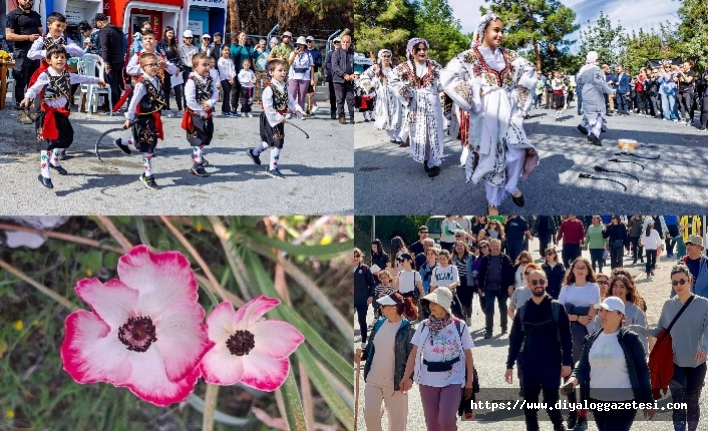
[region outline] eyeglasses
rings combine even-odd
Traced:
[[[391,58],[391,55],[383,55],[382,58]]]
[[[146,64],[143,66],[148,67],[157,67],[160,65],[157,63],[148,63],[150,64]]]
[[[190,39],[190,40],[194,38],[192,37],[184,37],[184,39]]]
[[[597,283],[601,285],[609,285],[609,281],[603,280],[598,280]]]
[[[531,280],[530,283],[533,286],[545,286],[547,283],[547,281],[542,279],[540,280]]]
[[[574,270],[583,271],[587,271],[587,268],[585,267],[579,267],[575,266],[577,267],[573,268]]]
[[[557,253],[550,251],[552,252],[547,252],[544,254],[548,256],[552,255],[554,255]]]
[[[354,258],[359,258],[362,256],[359,254],[354,254]]]
[[[682,286],[688,283],[688,280],[684,279],[680,279],[682,280],[672,280],[672,282],[671,282],[673,286],[682,285]]]
[[[521,261],[520,264],[523,265],[527,265],[531,262],[525,261]]]

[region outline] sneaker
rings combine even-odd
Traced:
[[[492,338],[492,334],[490,333],[485,333],[484,338],[485,339],[490,339]]]
[[[147,176],[144,173],[140,178],[141,181],[145,187],[155,190],[159,188],[155,181],[154,176],[155,175]]]
[[[438,166],[432,166],[434,167],[430,167],[430,169],[428,173],[428,176],[431,178],[438,176],[440,172],[440,167]]]
[[[504,327],[502,329],[502,335],[507,333],[507,329],[508,328]]]
[[[175,117],[175,113],[171,110],[168,110],[165,115],[168,118],[173,118]]]
[[[201,163],[194,163],[192,167],[190,169],[190,173],[199,177],[208,177],[209,175]]]
[[[254,164],[259,166],[261,165],[261,161],[259,155],[255,155],[253,152],[253,149],[249,149],[248,151],[247,149],[247,154],[252,160]]]
[[[250,112],[245,115],[250,118],[251,118],[253,117],[252,112],[251,114]]]
[[[40,182],[44,187],[52,189],[53,188],[53,184],[52,183],[51,178],[46,178],[39,174],[38,177],[38,179]]]
[[[267,175],[272,176],[270,177],[281,179],[285,179],[285,176],[281,173],[277,167],[274,169],[267,169],[266,171]]]
[[[312,106],[311,111],[312,115],[313,113],[314,115],[319,108],[317,105],[313,105],[315,106]]]
[[[63,148],[60,152],[59,160],[67,160],[68,158],[68,156],[66,154],[66,150],[64,149]]]
[[[178,117],[182,117],[184,115],[184,111],[183,110],[179,110],[178,112],[177,110],[176,116]]]
[[[131,153],[131,150],[128,145],[126,145],[122,144],[122,142],[121,138],[117,138],[114,142],[117,147],[123,152],[128,155],[132,154]]]
[[[574,431],[586,431],[587,429],[587,420],[584,418],[579,416],[576,427],[575,426]]]
[[[204,167],[208,167],[210,164],[206,158],[202,157],[202,160],[201,165]],[[192,154],[191,159],[194,164],[196,164],[195,160],[194,162],[194,157]]]
[[[369,119],[365,117],[364,122],[369,122]]]
[[[355,124],[355,120],[353,117],[351,118],[349,123],[351,124]]]
[[[569,430],[574,430],[576,426],[578,423],[578,418],[577,413],[573,414],[571,412],[571,414],[568,418],[567,423],[567,427],[565,427]]]
[[[55,166],[50,163],[49,165],[50,167],[51,168],[55,170],[61,175],[66,175],[69,173],[61,166]]]
[[[346,121],[344,116],[340,116],[338,120],[340,124],[346,124]]]
[[[464,413],[463,418],[462,416],[462,421],[470,421],[474,420],[474,412],[472,411],[473,412],[468,412]]]

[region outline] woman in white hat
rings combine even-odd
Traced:
[[[211,44],[211,36],[208,34],[203,34],[201,37],[201,44],[199,47],[199,52],[208,56],[211,56],[213,47]]]
[[[288,59],[288,63],[290,67],[288,75],[288,79],[289,91],[292,97],[297,100],[298,104],[303,107],[307,106],[306,103],[307,90],[310,85],[315,86],[314,61],[307,48],[307,42],[305,36],[300,36],[296,42],[296,49],[291,52]]]
[[[474,345],[467,326],[464,321],[454,318],[451,313],[452,293],[447,287],[440,287],[423,298],[424,306],[428,304],[430,311],[430,318],[423,321],[418,327],[411,341],[413,347],[409,356],[400,389],[407,392],[412,386],[413,381],[418,383],[427,429],[441,431],[456,431],[456,414],[463,396],[467,399],[472,398],[474,377],[472,349]]]
[[[358,366],[361,360],[365,360],[364,375],[365,385],[364,394],[365,400],[364,413],[367,431],[382,431],[381,407],[383,402],[388,413],[388,430],[393,431],[405,431],[408,413],[408,400],[406,391],[398,390],[403,379],[407,360],[413,347],[411,340],[415,331],[410,322],[417,318],[417,312],[411,299],[396,293],[377,299],[382,315],[375,324],[370,337],[371,340],[360,355],[355,355],[355,362]]]

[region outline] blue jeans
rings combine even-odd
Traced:
[[[621,114],[627,114],[628,112],[628,102],[626,94],[618,92],[616,93],[617,97],[618,113]]]
[[[667,95],[663,89],[660,91],[662,106],[663,117],[667,120],[673,121],[678,119],[678,115],[676,103],[676,94],[675,90],[668,94]]]

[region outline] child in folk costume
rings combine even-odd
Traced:
[[[69,147],[73,140],[73,129],[69,120],[69,103],[72,84],[97,84],[104,87],[105,83],[98,78],[70,73],[66,70],[67,52],[63,45],[55,45],[47,50],[46,59],[50,66],[37,77],[33,85],[28,88],[24,98],[19,104],[23,107],[28,107],[33,99],[38,96],[41,98],[41,109],[35,121],[36,130],[37,148],[40,152],[41,164],[41,171],[38,177],[41,184],[48,188],[54,188],[50,177],[50,168],[54,169],[61,175],[66,175],[67,171],[62,167],[59,161],[61,150]]]
[[[251,117],[254,115],[251,114],[253,102],[253,96],[255,88],[256,76],[253,70],[251,70],[251,61],[248,59],[244,59],[242,63],[242,69],[238,74],[238,78],[241,89],[240,99],[241,107],[241,116],[246,117]]]
[[[392,71],[390,85],[408,111],[404,122],[402,136],[408,135],[410,140],[410,153],[415,161],[424,164],[424,168],[430,178],[439,175],[444,143],[443,124],[443,114],[438,91],[442,88],[439,81],[441,66],[436,62],[427,58],[429,44],[425,39],[413,38],[408,42],[406,55],[407,61],[399,65]]]
[[[376,64],[368,69],[362,74],[359,85],[369,93],[372,88],[376,93],[375,118],[374,130],[385,130],[389,136],[391,143],[401,143],[400,136],[402,119],[401,110],[401,103],[389,84],[389,77],[393,69],[391,50],[383,49],[378,52],[378,59]]]
[[[126,67],[126,73],[134,78],[134,81],[143,75],[140,62],[141,55],[148,53],[156,55],[158,59],[159,66],[156,74],[162,83],[164,81],[165,71],[170,75],[174,75],[178,69],[174,64],[167,60],[164,55],[156,51],[156,40],[154,32],[151,30],[147,29],[142,31],[142,50],[139,51],[132,55]]]
[[[578,128],[580,132],[587,136],[589,141],[598,146],[602,146],[600,138],[602,127],[606,122],[606,108],[604,94],[612,95],[615,91],[607,82],[604,74],[597,64],[598,60],[598,54],[594,51],[590,51],[587,55],[585,64],[578,73],[576,83],[582,92],[583,108],[583,119]]]
[[[192,64],[194,70],[185,85],[185,96],[188,104],[183,117],[182,128],[186,130],[187,140],[192,146],[193,164],[190,173],[204,178],[209,175],[203,167],[209,164],[203,156],[204,147],[209,145],[213,137],[214,127],[212,114],[214,106],[218,101],[218,92],[217,83],[210,74],[209,58],[203,54],[198,54],[193,57]]]
[[[374,96],[371,95],[374,91],[373,88],[367,88],[365,89],[362,85],[362,79],[359,79],[356,84],[355,90],[356,94],[355,104],[359,111],[363,114],[365,122],[374,121],[373,111],[375,103]]]
[[[260,153],[270,148],[270,164],[266,171],[268,175],[274,178],[285,179],[278,167],[280,156],[284,143],[284,124],[287,120],[284,116],[289,110],[298,114],[298,118],[302,118],[305,113],[302,107],[298,105],[289,92],[285,82],[286,74],[285,63],[281,60],[272,60],[268,66],[272,78],[270,84],[264,90],[262,94],[262,101],[263,109],[260,115],[260,133],[262,142],[253,149],[249,149],[247,153],[252,160],[254,164],[261,166]]]
[[[136,80],[131,100],[125,115],[127,119],[124,124],[124,128],[131,127],[132,135],[132,140],[124,139],[116,139],[115,144],[126,154],[131,154],[130,142],[142,153],[144,171],[139,180],[149,189],[158,189],[152,170],[152,160],[158,139],[164,140],[163,126],[160,112],[166,105],[163,89],[157,73],[160,68],[160,60],[157,55],[150,53],[142,53],[139,60],[143,74]]]
[[[554,108],[556,111],[556,121],[559,121],[564,109],[565,101],[565,97],[564,92],[566,88],[562,77],[560,71],[554,71],[554,77],[551,84],[553,91],[553,100]]]
[[[489,213],[496,216],[497,208],[510,193],[516,206],[524,206],[524,198],[518,187],[519,177],[526,178],[537,167],[539,158],[535,148],[528,140],[523,128],[523,120],[534,98],[529,96],[536,83],[536,73],[533,66],[516,52],[500,48],[503,35],[503,23],[495,13],[487,13],[475,32],[472,48],[454,57],[441,73],[441,80],[447,94],[463,109],[470,112],[469,139],[471,152],[467,160],[467,180],[476,183],[484,179]]]

